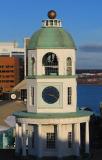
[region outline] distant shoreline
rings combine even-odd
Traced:
[[[77,82],[77,84],[82,85],[82,84],[85,85],[94,85],[101,86],[102,84],[101,82],[101,84],[99,83],[90,83],[84,82],[86,83]]]

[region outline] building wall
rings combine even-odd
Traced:
[[[47,79],[38,79],[36,80],[32,79],[28,79],[27,86],[28,90],[27,91],[27,97],[29,97],[27,101],[27,108],[28,112],[56,112],[76,112],[77,102],[77,95],[76,91],[77,87],[76,79],[74,78],[69,78],[64,79],[60,78],[51,78]],[[42,98],[42,93],[43,89],[47,87],[48,86],[53,86],[57,88],[60,94],[60,96],[57,102],[53,104],[51,104],[45,103],[43,99]],[[72,101],[70,105],[68,105],[67,98],[68,98],[67,89],[69,87],[73,88],[72,89]],[[34,87],[34,105],[32,105],[31,98],[31,87]]]
[[[0,56],[0,89],[1,87],[3,92],[7,91],[11,91],[14,86],[18,83],[20,78],[19,75],[19,62],[18,58],[14,57]]]
[[[19,71],[20,81],[24,79],[24,61],[25,49],[24,48],[20,48],[17,42],[15,41],[13,42],[0,42],[0,57],[5,56],[12,57],[13,56],[18,58],[19,60]]]
[[[38,76],[37,80],[32,79],[28,79],[27,88],[27,97],[28,95],[27,106],[28,112],[70,112],[76,112],[77,103],[77,99],[76,88],[77,87],[75,73],[76,60],[75,55],[75,50],[73,49],[39,49],[35,50],[29,50],[28,53],[29,54],[28,61],[28,75],[34,76],[32,74],[32,57],[34,57],[35,61],[34,65],[33,66],[34,71],[34,75],[43,76],[45,75],[44,67],[42,63],[43,58],[46,54],[50,52],[55,54],[57,56],[58,62],[59,74],[53,78],[49,77],[51,78],[45,77],[47,78],[39,78]],[[44,88],[48,87],[49,86],[54,86],[59,91],[60,95],[60,96],[57,102],[53,104],[51,104],[45,103],[43,99],[42,98],[42,92]],[[72,72],[70,76],[68,78],[67,71],[67,58],[69,58],[70,57],[72,61]],[[70,105],[68,103],[68,87],[71,87],[72,91],[72,93],[71,97],[72,101]],[[31,99],[32,99],[31,95],[32,93],[31,88],[34,87],[34,105],[31,104]],[[62,78],[58,76],[63,76],[63,78]]]
[[[57,134],[57,127],[52,125],[44,125],[46,126],[42,126],[42,136],[41,134],[42,138],[43,154],[47,156],[51,155],[56,156],[57,156],[58,153],[57,150],[59,143],[58,145]],[[73,152],[73,147],[69,148],[68,147],[68,132],[72,132],[72,125],[71,124],[67,125],[62,125],[61,128],[61,134],[60,145],[64,147],[61,147],[61,149],[62,155],[67,156],[72,154]],[[51,152],[51,149],[47,149],[46,144],[46,134],[48,133],[55,133],[56,135],[56,147],[53,151],[53,148]]]
[[[30,138],[28,142],[29,146],[29,153],[33,155],[36,155],[38,151],[38,147],[37,144],[39,143],[38,140],[40,138],[41,142],[42,142],[41,147],[42,145],[42,152],[44,157],[44,155],[49,156],[58,156],[58,152],[59,142],[57,135],[58,134],[57,127],[56,125],[43,125],[42,128],[41,137],[37,137],[39,138],[35,137],[35,145],[32,145],[33,141],[32,143]],[[62,125],[62,130],[60,143],[61,147],[61,152],[62,156],[66,156],[74,154],[74,143],[72,142],[73,143],[71,148],[68,147],[68,132],[71,132],[72,134],[72,124],[68,124],[70,125]],[[56,137],[55,142],[55,149],[48,149],[46,145],[47,141],[46,137],[47,133],[55,133]],[[33,125],[31,130],[29,127],[29,131],[32,136],[33,127]],[[35,130],[34,128],[35,132],[34,135],[36,136],[36,128]]]

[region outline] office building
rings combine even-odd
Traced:
[[[19,65],[20,63],[19,67],[20,73],[19,71],[20,75],[20,81],[24,79],[24,61],[25,49],[24,48],[20,48],[18,45],[18,43],[14,41],[15,42],[0,42],[0,56],[7,56],[12,57],[13,56],[18,58],[19,60]]]
[[[18,83],[19,83],[20,79],[19,66],[19,61],[17,57],[16,57],[0,56],[0,87],[2,92],[7,92],[11,91],[14,86]]]

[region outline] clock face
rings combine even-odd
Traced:
[[[16,99],[16,94],[12,93],[14,94],[11,94],[11,99],[14,99],[12,100]]]
[[[45,102],[51,104],[55,103],[59,98],[59,92],[55,87],[51,86],[47,87],[42,91],[42,97]]]

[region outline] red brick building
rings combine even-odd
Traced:
[[[4,92],[6,92],[11,91],[14,86],[19,82],[19,61],[17,57],[1,56],[0,57],[0,90]]]

